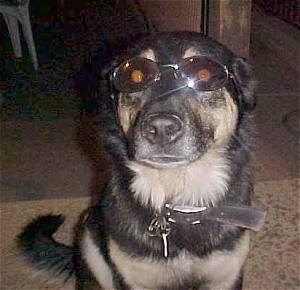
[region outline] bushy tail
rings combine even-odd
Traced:
[[[19,249],[27,262],[35,269],[39,272],[41,271],[47,273],[47,276],[62,279],[65,281],[69,280],[74,274],[73,247],[65,245],[54,240],[52,236],[64,221],[64,217],[61,215],[48,215],[44,216],[40,216],[27,225],[21,234],[17,238],[17,244]]]

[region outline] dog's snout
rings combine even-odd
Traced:
[[[180,117],[174,114],[162,113],[157,114],[152,114],[147,117],[143,123],[142,128],[142,134],[150,143],[160,145],[165,145],[175,141],[181,136],[183,129],[183,123]]]

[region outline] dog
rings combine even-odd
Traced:
[[[94,93],[99,101],[100,109],[97,124],[111,162],[111,176],[97,203],[86,210],[79,224],[73,247],[67,246],[53,240],[52,236],[64,220],[62,216],[51,215],[39,217],[29,224],[18,237],[18,247],[29,263],[36,268],[43,269],[55,276],[62,275],[66,280],[75,275],[78,289],[241,289],[244,264],[248,255],[250,230],[259,230],[264,220],[264,212],[251,205],[253,188],[249,165],[254,139],[252,114],[255,104],[253,70],[245,60],[236,56],[222,45],[208,37],[195,32],[161,32],[143,36],[132,46],[113,58],[109,63],[98,69],[97,88]]]

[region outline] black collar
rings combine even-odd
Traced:
[[[253,206],[229,205],[223,205],[212,207],[200,207],[182,206],[166,204],[164,212],[167,221],[171,223],[186,224],[194,225],[204,223],[207,221],[214,221],[222,224],[227,225],[244,228],[255,231],[259,231],[263,225],[265,220],[266,212],[259,208]]]
[[[155,216],[151,221],[147,229],[149,236],[154,236],[162,238],[163,244],[163,255],[166,259],[168,256],[168,240],[167,238],[172,229],[171,224],[179,224],[195,226],[203,224],[206,222],[215,222],[230,226],[243,228],[245,229],[257,231],[263,226],[266,215],[265,211],[257,207],[242,205],[225,205],[209,207],[181,206],[167,203],[160,213],[155,214]]]

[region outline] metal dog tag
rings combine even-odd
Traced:
[[[169,223],[164,216],[160,216],[156,215],[151,222],[148,228],[148,233],[150,236],[154,236],[161,237],[163,241],[164,257],[167,258],[168,256],[168,242],[167,237],[169,234],[171,229]]]
[[[168,234],[164,233],[162,235],[164,250],[164,257],[167,258],[168,256],[168,243],[167,238]]]

